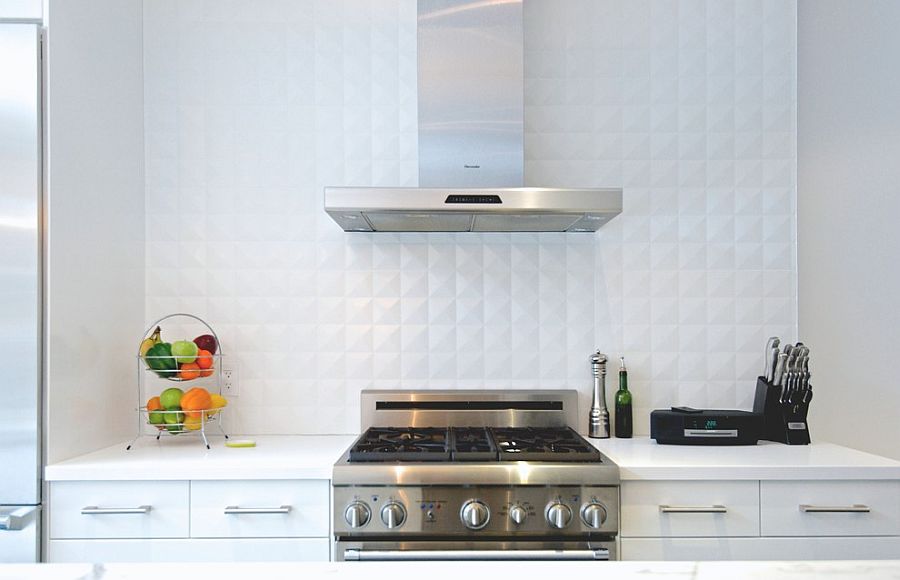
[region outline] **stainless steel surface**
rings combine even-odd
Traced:
[[[138,515],[149,514],[152,510],[152,506],[148,505],[141,505],[143,506],[131,507],[112,507],[104,508],[96,506],[87,506],[82,508],[80,513],[83,515]]]
[[[41,525],[41,506],[0,506],[0,563],[33,563],[39,561],[39,544]]]
[[[583,506],[580,514],[583,522],[590,528],[595,529],[601,529],[608,516],[608,511],[603,504],[595,503],[588,503]]]
[[[573,425],[577,424],[578,410],[578,393],[574,390],[517,390],[513,389],[492,391],[476,390],[442,390],[420,391],[396,390],[374,390],[368,389],[361,392],[361,431],[374,427],[415,427],[520,426],[549,427]],[[516,408],[516,402],[525,402],[529,408]],[[542,408],[533,408],[535,403],[547,403]]]
[[[527,518],[528,513],[526,508],[520,504],[515,504],[509,507],[508,514],[511,521],[517,526],[519,526],[524,523]]]
[[[614,540],[557,541],[553,540],[529,541],[463,540],[363,541],[351,539],[336,541],[335,546],[335,560],[343,561],[482,560],[616,560],[616,546]]]
[[[622,190],[617,188],[573,189],[543,188],[386,188],[364,187],[325,187],[325,210],[345,231],[376,232],[593,232],[622,211]],[[474,200],[488,196],[497,196],[502,203],[447,203],[450,195]]]
[[[856,504],[848,506],[819,506],[803,504],[799,506],[800,511],[807,513],[870,513],[871,511],[870,507],[862,504]]]
[[[708,429],[684,429],[684,437],[711,437],[732,438],[736,438],[738,435],[738,429],[729,430],[723,429],[716,430]]]
[[[532,537],[549,535],[576,536],[591,533],[614,535],[618,532],[618,487],[597,485],[573,486],[498,486],[492,485],[452,486],[335,486],[333,490],[333,530],[336,536],[351,536],[374,537],[395,536],[398,532],[387,527],[382,520],[375,518],[364,528],[352,528],[344,517],[347,506],[361,500],[376,510],[381,506],[390,503],[405,506],[406,518],[401,529],[404,536],[422,535],[464,537],[499,536]],[[561,530],[552,529],[546,518],[549,507],[561,505],[569,509],[569,515],[577,514],[588,504],[602,505],[609,514],[600,528],[593,528],[579,518],[572,518],[568,526]],[[460,520],[463,505],[473,500],[481,502],[493,515],[481,529],[471,530]],[[528,517],[517,525],[509,515],[510,508],[517,505],[527,510]]]
[[[727,507],[723,505],[701,506],[683,506],[659,505],[659,511],[662,513],[685,514],[708,513],[727,513]]]
[[[545,515],[547,522],[552,528],[561,529],[568,527],[572,520],[572,509],[567,505],[558,500],[549,504],[546,509]]]
[[[368,524],[371,518],[371,511],[366,503],[359,501],[354,501],[348,505],[344,512],[344,519],[348,526],[353,529],[364,527]]]
[[[775,367],[773,381],[773,385],[778,386],[782,386],[784,375],[785,370],[785,366],[788,356],[787,354],[781,353],[778,357]]]
[[[618,531],[619,473],[616,465],[601,453],[599,461],[567,461],[548,459],[537,461],[452,461],[441,455],[438,461],[349,461],[350,449],[336,462],[332,473],[333,529],[336,558],[365,560],[446,559],[562,559],[582,557],[615,559],[614,539]],[[455,427],[478,426],[557,427],[574,425],[578,417],[576,391],[515,390],[511,391],[434,391],[366,390],[361,397],[363,431],[372,427]],[[382,517],[364,517],[377,511]]]
[[[406,520],[407,512],[402,503],[393,501],[386,504],[381,510],[381,518],[382,522],[387,529],[392,529],[400,527]]]
[[[251,514],[255,515],[266,514],[287,514],[291,512],[293,506],[287,505],[283,505],[278,507],[250,507],[228,506],[224,508],[224,514],[229,515],[234,515]]]
[[[3,467],[3,475],[0,479],[0,505],[35,505],[41,502],[40,478],[41,308],[41,120],[41,83],[40,26],[33,24],[0,24],[0,164],[0,290],[0,318],[3,322],[0,332],[0,391],[3,395],[4,420],[0,424],[0,463]]]
[[[766,343],[765,356],[765,363],[764,376],[767,381],[771,381],[773,378],[775,359],[775,355],[773,355],[773,348],[776,354],[781,340],[777,337],[770,337]]]
[[[524,187],[524,46],[522,1],[418,0],[417,60],[419,188],[385,188],[325,187],[325,210],[344,231],[358,232],[593,232],[622,210],[622,189],[561,189]],[[447,203],[449,195],[462,196],[461,203]],[[499,196],[500,203],[485,196]]]
[[[0,507],[0,531],[20,531],[26,528],[39,512],[40,508],[37,506],[24,506],[20,507]]]
[[[478,500],[469,500],[465,502],[460,510],[460,519],[464,526],[471,530],[481,530],[489,523],[491,515],[490,510],[484,503]]]
[[[419,184],[423,187],[503,187],[522,186],[524,181],[524,49],[522,1],[480,2],[444,0],[419,0],[417,35],[419,145]]]
[[[521,560],[538,561],[559,561],[609,560],[609,553],[608,549],[589,550],[482,550],[461,550],[457,549],[443,550],[386,550],[346,549],[343,554],[343,560],[348,561],[517,561]]]
[[[607,356],[597,350],[591,357],[591,363],[593,379],[593,392],[592,403],[589,415],[588,436],[592,438],[610,438],[610,427],[609,414],[606,402],[605,380]]]
[[[608,485],[619,485],[619,468],[606,456],[601,454],[602,462],[598,463],[579,462],[561,463],[515,461],[471,462],[445,463],[441,462],[403,463],[349,463],[349,449],[333,467],[332,478],[334,486],[349,485],[469,485],[473,483],[488,485],[588,485],[594,483]]]

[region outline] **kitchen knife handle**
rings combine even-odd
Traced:
[[[238,506],[228,506],[224,508],[224,514],[231,515],[254,514],[287,514],[291,512],[293,506],[287,505],[283,505],[279,507],[274,507],[246,508],[242,508]]]
[[[802,504],[799,507],[800,511],[804,513],[870,513],[871,511],[869,506],[861,504],[856,504],[849,506],[821,506]]]
[[[133,514],[147,514],[152,510],[152,506],[148,505],[137,506],[139,507],[129,508],[117,507],[107,508],[103,508],[96,506],[86,506],[81,509],[81,514],[86,515],[110,515]]]
[[[727,513],[727,508],[723,505],[701,506],[683,506],[659,505],[659,512],[664,513]]]

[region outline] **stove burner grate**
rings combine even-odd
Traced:
[[[369,428],[352,446],[350,452],[350,462],[415,461],[449,461],[451,456],[448,430],[444,428]]]

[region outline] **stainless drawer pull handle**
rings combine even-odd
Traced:
[[[283,505],[279,507],[264,508],[266,507],[256,508],[244,508],[237,506],[228,506],[224,509],[224,513],[230,515],[253,514],[289,514],[293,506],[287,505]]]
[[[723,505],[701,506],[681,506],[659,505],[660,513],[727,513],[727,508]]]
[[[856,504],[849,506],[820,506],[801,504],[799,507],[801,512],[808,513],[868,513],[872,511],[869,506],[861,504]]]
[[[116,507],[110,508],[103,508],[96,506],[87,506],[81,509],[81,514],[86,515],[103,515],[126,514],[148,514],[152,508],[150,505],[143,505],[133,508],[120,508]]]

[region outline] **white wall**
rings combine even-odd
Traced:
[[[135,353],[143,328],[144,284],[143,96],[142,89],[142,16],[140,0],[94,0],[90,2],[52,0],[48,9],[46,162],[47,166],[47,341],[47,462],[54,462],[127,439],[136,429]]]
[[[647,431],[648,409],[676,404],[749,408],[766,336],[794,337],[796,320],[794,242],[796,5],[790,1],[529,0],[526,4],[526,173],[530,183],[548,185],[625,185],[625,211],[597,235],[345,235],[322,210],[324,185],[416,185],[416,0],[262,0],[227,2],[146,2],[144,25],[147,228],[147,320],[181,310],[208,318],[241,365],[241,394],[231,405],[233,431],[264,433],[350,433],[359,427],[358,395],[361,388],[579,388],[587,405],[590,382],[588,356],[596,347],[629,357],[637,408],[636,431]]]
[[[812,348],[815,396],[811,409],[813,436],[900,459],[900,390],[897,386],[897,351],[900,344],[900,269],[900,229],[897,224],[900,213],[900,82],[895,63],[900,50],[900,4],[891,0],[851,2],[836,0],[801,0],[799,5],[798,162],[799,333]]]

